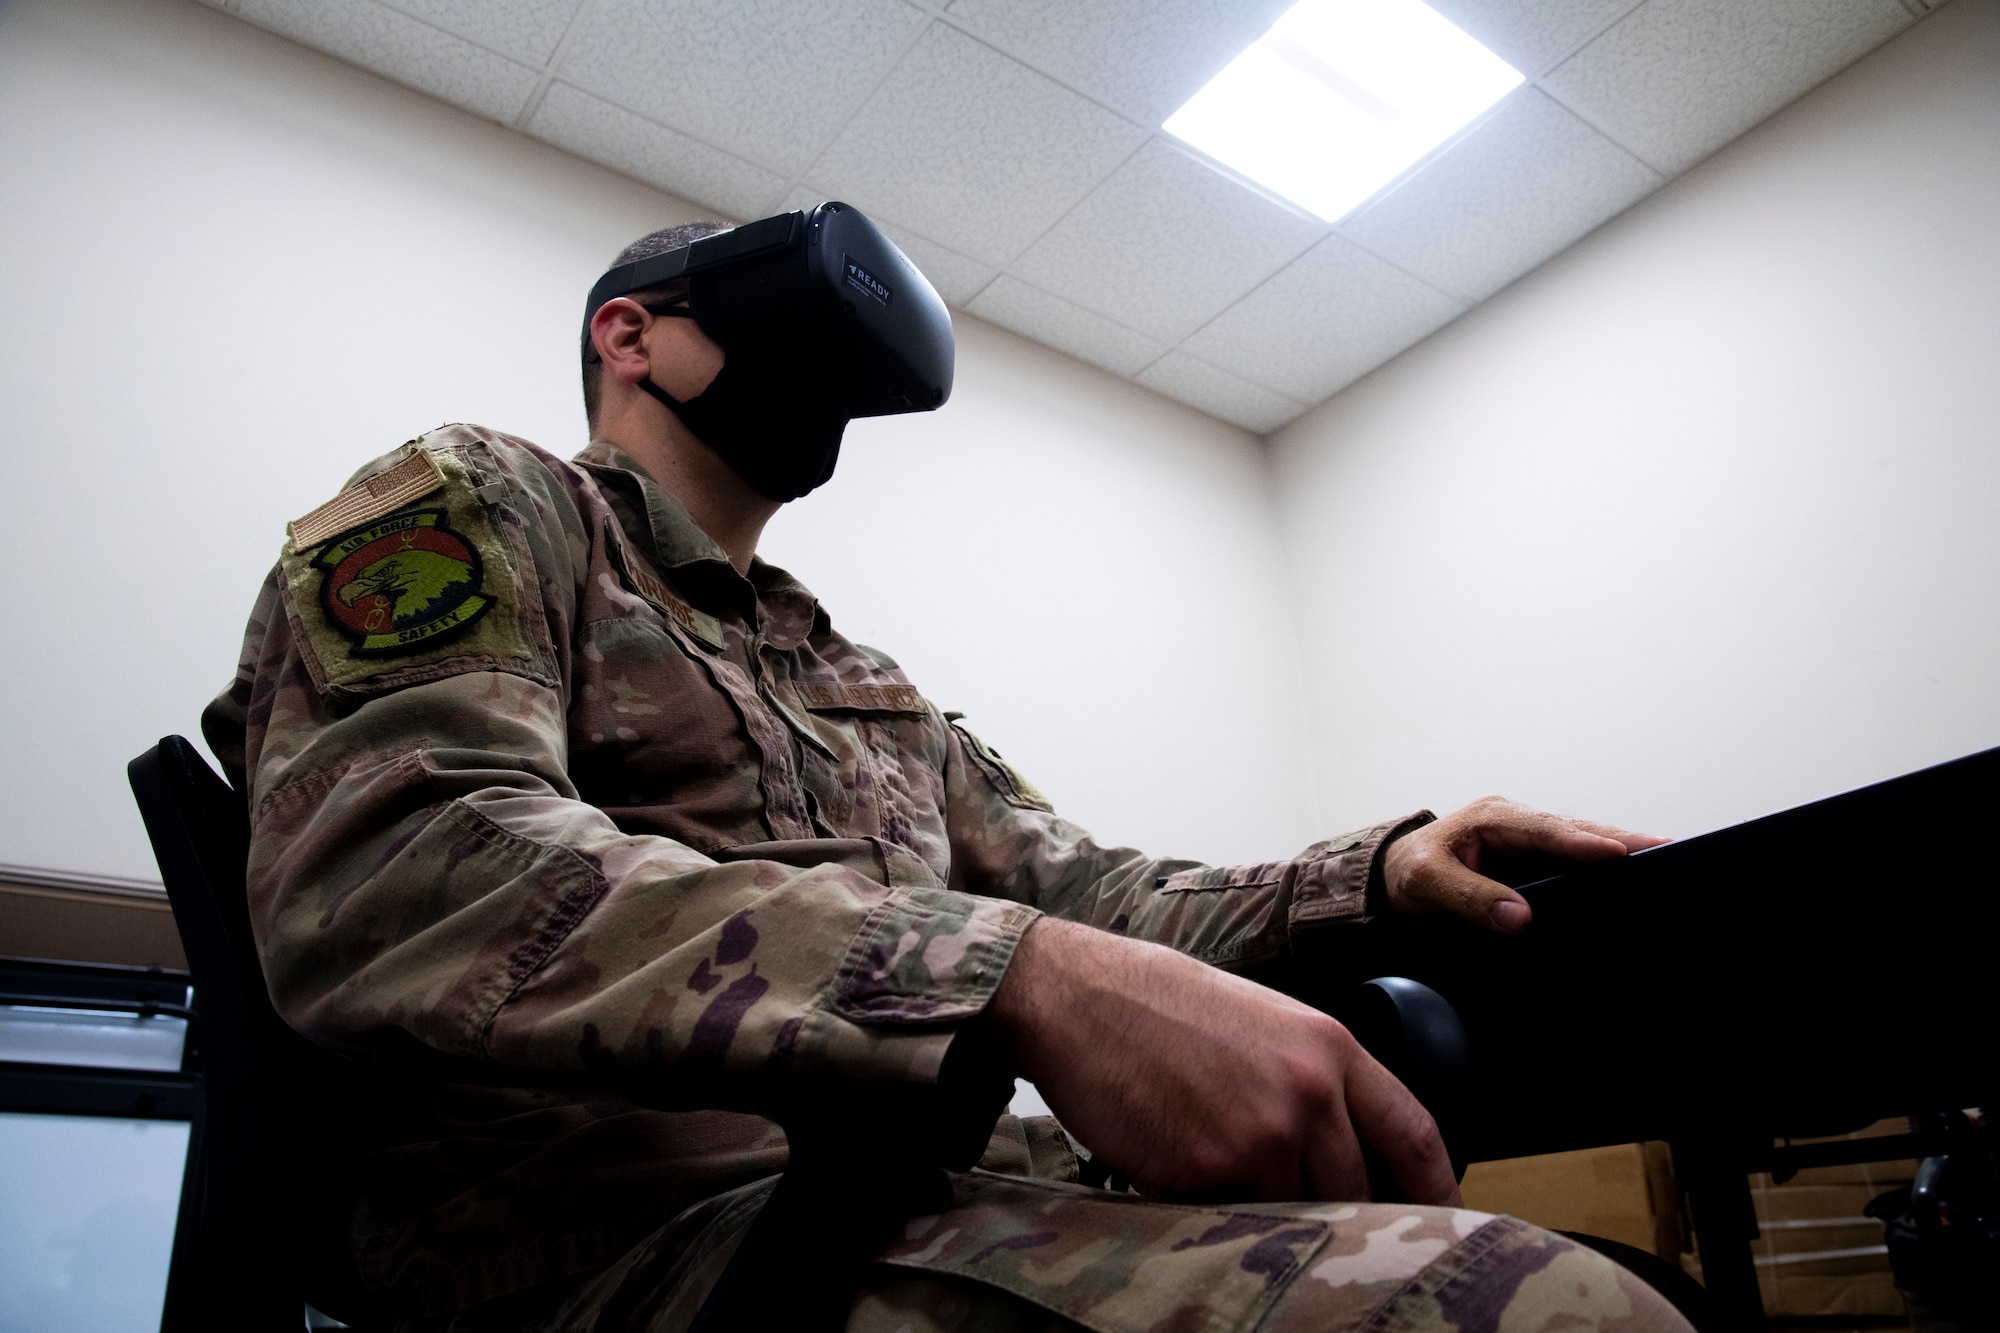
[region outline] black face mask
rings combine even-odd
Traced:
[[[658,400],[761,495],[782,502],[799,498],[826,482],[834,472],[849,415],[837,376],[811,348],[786,340],[737,340],[726,348],[723,369],[700,394],[685,401],[674,398],[648,377],[639,386]],[[695,318],[686,305],[651,308],[655,315]]]

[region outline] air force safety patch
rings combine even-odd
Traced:
[[[312,561],[322,570],[321,605],[328,619],[352,640],[354,656],[387,656],[425,646],[468,627],[495,604],[492,598],[481,594],[482,564],[478,551],[446,525],[445,510],[425,509],[401,513],[336,537]]]
[[[467,671],[503,671],[551,684],[554,677],[548,652],[537,652],[526,617],[540,618],[540,592],[517,541],[511,541],[493,506],[507,492],[497,480],[480,483],[456,450],[417,447],[422,469],[400,456],[294,525],[280,557],[294,639],[320,691],[358,697]],[[324,518],[337,510],[350,526],[334,532]],[[412,495],[428,479],[436,483]],[[393,481],[407,472],[409,484]]]

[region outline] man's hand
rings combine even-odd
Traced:
[[[988,1011],[1026,1077],[1034,1082],[1062,1123],[1109,1165],[1151,1195],[1178,1198],[1326,1199],[1356,1201],[1370,1198],[1362,1142],[1386,1157],[1402,1190],[1416,1203],[1459,1205],[1460,1196],[1444,1144],[1424,1107],[1332,1018],[1285,996],[1167,949],[1049,917],[1030,926]]]
[[[1624,831],[1610,826],[1548,814],[1496,797],[1486,797],[1444,818],[1402,836],[1389,846],[1383,860],[1384,887],[1390,907],[1403,912],[1448,911],[1495,931],[1513,934],[1527,925],[1532,913],[1525,899],[1514,890],[1478,872],[1490,854],[1515,855],[1538,853],[1572,861],[1601,861],[1665,843],[1668,839]]]

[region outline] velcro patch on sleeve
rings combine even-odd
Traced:
[[[1039,790],[959,720],[959,715],[948,715],[968,754],[1004,799],[1011,805],[1053,813],[1053,806]]]
[[[804,705],[811,711],[861,711],[924,714],[927,710],[924,699],[915,687],[903,684],[853,683],[799,683],[796,688]]]
[[[375,494],[363,496],[366,481],[335,497],[341,517],[356,520],[340,530],[326,533],[330,504],[293,523],[279,560],[285,575],[287,610],[309,670],[322,692],[368,693],[467,671],[501,670],[547,682],[552,677],[523,630],[521,569],[476,491],[466,465],[451,454],[418,449],[423,468],[406,459],[369,481],[404,475]],[[436,476],[437,483],[416,491],[426,476]]]
[[[408,456],[383,472],[357,482],[331,500],[287,524],[287,534],[295,545],[301,548],[317,545],[328,539],[382,517],[443,487],[445,476],[431,451],[413,445]]]

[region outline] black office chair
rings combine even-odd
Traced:
[[[386,1321],[347,1273],[313,1270],[307,1258],[345,1253],[340,1219],[310,1201],[338,1196],[327,1148],[340,1142],[344,1110],[378,1070],[316,1045],[285,1025],[270,1001],[250,928],[245,887],[249,828],[243,798],[211,769],[186,739],[171,735],[130,763],[128,772],[169,896],[193,980],[202,1084],[168,1285],[162,1333],[295,1333],[304,1326],[306,1305],[357,1328]],[[797,1099],[802,1114],[775,1113],[790,1137],[790,1165],[696,1318],[697,1333],[729,1328],[838,1328],[867,1264],[909,1216],[941,1208],[950,1199],[945,1169],[967,1169],[978,1160],[1012,1090],[1012,1079],[969,1052],[961,1076],[924,1089],[818,1087]],[[600,1076],[510,1069],[437,1056],[422,1067],[442,1077],[563,1087],[603,1086]],[[863,1143],[901,1143],[901,1164],[854,1152]],[[392,1052],[409,1073],[408,1044]]]
[[[310,1251],[317,1221],[303,1203],[314,1183],[310,1156],[297,1148],[341,1102],[340,1083],[323,1075],[332,1057],[284,1025],[265,990],[242,885],[251,836],[242,800],[182,737],[170,735],[127,767],[194,981],[202,1092],[195,1116],[161,1326],[163,1333],[194,1333],[229,1327],[257,1333],[304,1328],[309,1282],[298,1257]],[[315,1290],[315,1304],[340,1305],[340,1299]]]

